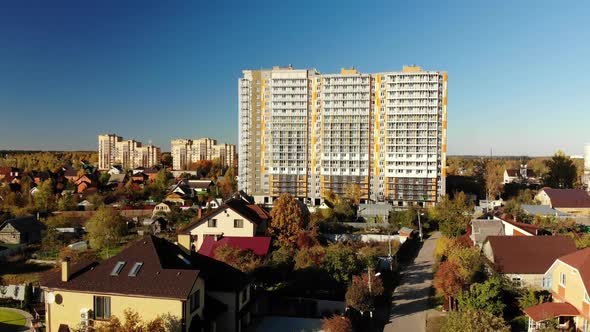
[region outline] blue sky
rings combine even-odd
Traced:
[[[96,149],[96,134],[109,132],[146,142],[150,140],[168,152],[171,137],[209,137],[232,143],[237,143],[237,81],[243,69],[256,69],[289,64],[301,68],[313,67],[324,73],[336,72],[342,67],[355,66],[363,72],[394,71],[412,63],[433,70],[445,70],[449,72],[448,149],[450,154],[489,154],[490,148],[498,155],[548,155],[559,149],[572,154],[581,154],[584,143],[590,142],[590,23],[590,3],[553,1],[454,1],[267,1],[136,1],[0,1],[0,149],[54,149],[59,150]]]

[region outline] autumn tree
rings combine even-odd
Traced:
[[[447,316],[441,330],[443,332],[509,332],[510,328],[501,317],[496,316],[486,311],[480,310],[460,310],[462,311],[450,312]]]
[[[303,248],[297,251],[295,258],[295,264],[294,268],[296,269],[317,268],[321,267],[326,253],[324,247],[317,245],[310,248]]]
[[[271,216],[272,218],[268,227],[268,232],[273,236],[277,238],[281,246],[292,246],[296,243],[297,235],[304,230],[304,218],[298,201],[291,195],[287,193],[283,193],[274,202],[271,212]]]
[[[438,292],[446,297],[455,297],[462,289],[465,281],[459,272],[459,267],[454,263],[447,261],[441,263],[436,272],[433,280],[433,284],[435,288]]]
[[[76,196],[72,195],[63,195],[58,199],[57,203],[57,207],[58,211],[71,211],[76,210],[77,206],[77,203]]]
[[[471,285],[469,291],[460,292],[457,298],[459,303],[460,310],[469,310],[484,311],[492,314],[496,316],[502,316],[505,306],[502,299],[503,281],[498,277],[493,277],[482,283],[476,283]]]
[[[577,170],[576,166],[572,160],[562,152],[558,151],[551,159],[546,161],[545,163],[548,169],[548,171],[544,178],[544,185],[553,188],[561,188],[568,189],[573,188],[577,177]]]
[[[362,195],[360,186],[354,183],[350,183],[345,186],[345,196],[346,198],[352,205],[357,206],[360,204],[360,199]]]
[[[130,308],[126,308],[123,313],[123,320],[121,320],[116,316],[112,315],[108,321],[96,326],[93,330],[97,332],[149,332],[153,331],[166,332],[178,332],[182,331],[182,326],[181,319],[168,313],[159,315],[152,320],[144,320],[139,313]]]
[[[262,265],[262,259],[252,251],[243,249],[225,244],[216,248],[214,251],[214,258],[218,260],[226,263],[243,272],[249,272],[254,270]]]
[[[226,199],[230,197],[233,193],[237,191],[237,183],[234,169],[235,168],[231,167],[226,171],[222,180],[218,182],[218,184],[219,190],[223,198]]]
[[[37,189],[38,189],[34,196],[34,200],[35,206],[38,211],[45,211],[43,212],[52,211],[55,209],[55,194],[53,185],[53,181],[51,179],[47,179],[41,183]]]
[[[375,310],[375,300],[384,293],[384,288],[381,279],[377,276],[371,275],[369,281],[369,275],[365,273],[360,276],[353,276],[352,281],[345,295],[347,305],[348,305],[362,312]]]
[[[322,324],[322,331],[329,332],[353,332],[352,322],[346,317],[337,315],[329,318],[324,318]]]
[[[448,261],[456,265],[459,274],[461,278],[466,284],[475,281],[477,277],[483,275],[484,267],[484,260],[478,248],[474,247],[467,248],[463,247],[461,248],[457,248],[451,251],[448,255]]]
[[[473,204],[469,201],[467,197],[463,192],[460,192],[455,195],[454,199],[450,199],[448,196],[444,196],[440,202],[433,208],[429,210],[429,219],[438,223],[440,231],[447,237],[454,237],[465,233],[467,227],[471,219],[471,212],[473,208]]]
[[[126,234],[127,226],[125,220],[120,216],[118,212],[107,207],[100,207],[86,223],[86,228],[91,246],[98,249],[102,248],[112,243],[117,243]]]
[[[551,294],[547,291],[538,291],[534,289],[527,289],[518,299],[519,307],[521,310],[547,302],[551,301]]]
[[[501,163],[495,160],[488,160],[485,164],[484,176],[485,178],[485,184],[487,196],[488,199],[493,200],[501,194],[503,186],[503,176],[504,168]]]
[[[363,262],[359,261],[356,250],[351,246],[338,242],[327,247],[326,250],[323,267],[335,280],[342,283],[349,283],[352,275],[357,273],[363,269]]]

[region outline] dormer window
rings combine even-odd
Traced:
[[[122,270],[126,263],[127,262],[122,261],[118,261],[112,271],[110,275],[113,276],[118,276]]]

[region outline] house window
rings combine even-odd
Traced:
[[[560,273],[560,284],[561,286],[565,286],[566,284],[566,274],[564,273]]]
[[[94,319],[99,320],[106,320],[110,319],[111,315],[111,301],[110,297],[96,296],[94,298]]]
[[[234,228],[243,228],[243,221],[245,220],[241,219],[234,219]]]
[[[520,275],[516,275],[512,277],[512,282],[516,285],[514,286],[520,287],[522,286],[522,282],[521,277]]]
[[[585,294],[585,301],[588,303],[590,303],[590,296],[587,291]]]
[[[191,295],[190,300],[190,311],[191,313],[198,309],[200,306],[200,289],[199,289]]]
[[[213,228],[217,227],[217,219],[212,219],[208,220],[208,227]]]

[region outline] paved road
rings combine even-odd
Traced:
[[[426,314],[429,309],[428,300],[429,292],[432,282],[432,268],[434,261],[434,252],[436,240],[440,237],[440,233],[436,232],[429,238],[425,241],[414,262],[402,271],[400,284],[394,291],[392,302],[392,309],[390,315],[390,322],[384,328],[384,332],[405,331],[425,331]]]

